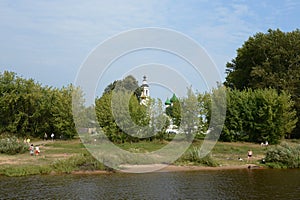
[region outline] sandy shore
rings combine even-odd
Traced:
[[[139,173],[160,172],[175,172],[194,171],[204,171],[215,170],[213,171],[222,170],[230,170],[251,169],[264,169],[263,167],[252,164],[241,165],[231,166],[208,167],[202,166],[179,166],[175,165],[159,164],[155,164],[151,165],[124,165],[120,166],[120,170],[110,171],[94,170],[96,171],[75,171],[71,173],[74,174],[99,174],[120,173]]]
[[[212,167],[198,166],[183,166],[169,165],[164,168],[158,171],[164,172],[168,172],[185,171],[199,171],[204,170],[202,171],[209,170],[229,170],[246,169],[262,169],[262,167],[252,164],[247,164],[245,165],[226,166]]]

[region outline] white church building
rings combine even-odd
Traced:
[[[147,82],[147,78],[144,74],[142,84],[141,86],[142,90],[140,98],[141,98],[140,104],[143,105],[147,105],[147,103],[149,99],[150,95],[149,90],[149,86]]]

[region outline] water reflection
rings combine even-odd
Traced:
[[[156,173],[140,174],[121,174],[121,173],[101,175],[66,175],[44,176],[16,177],[0,177],[0,199],[23,199],[27,198],[38,199],[298,199],[300,192],[300,170],[247,170],[204,171],[190,172]]]

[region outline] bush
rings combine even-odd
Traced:
[[[9,137],[10,136],[3,138],[0,139],[0,153],[2,153],[12,155],[20,153],[23,153],[27,151],[28,149],[28,145],[18,140],[19,139],[13,136]]]
[[[266,154],[265,161],[268,166],[272,168],[300,168],[300,145],[293,146],[286,143],[282,144],[268,150]]]
[[[67,159],[62,160],[58,160],[54,162],[51,166],[52,167],[54,171],[61,173],[71,173],[72,171],[79,170],[108,170],[105,166],[89,154],[78,154],[80,155],[75,155]]]
[[[184,153],[179,160],[176,161],[179,162],[192,162],[194,164],[198,164],[213,167],[217,167],[219,164],[214,160],[210,154],[205,156],[206,157],[201,157],[200,154],[200,149],[196,147],[193,147],[193,148]]]

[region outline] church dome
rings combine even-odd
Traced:
[[[146,76],[143,76],[143,79],[141,87],[149,87],[148,82],[147,84]]]
[[[175,94],[176,93],[174,93],[170,100],[171,103],[174,102],[178,101],[178,99]]]
[[[166,101],[165,100],[165,105],[171,105],[171,102],[168,97]]]

